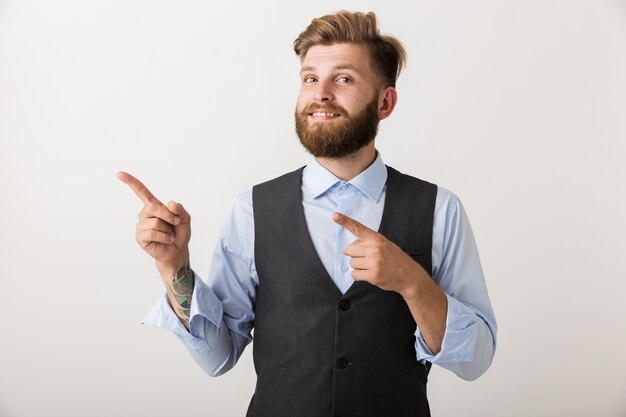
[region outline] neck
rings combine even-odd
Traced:
[[[376,160],[376,151],[374,141],[372,141],[363,148],[347,156],[339,158],[333,158],[317,157],[315,158],[318,163],[338,178],[345,181],[349,181],[357,176],[371,165]]]

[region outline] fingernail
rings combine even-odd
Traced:
[[[181,222],[181,221],[180,217],[175,217],[174,220],[174,224],[177,225]]]
[[[175,237],[174,236],[170,236],[170,241],[173,242],[175,241]]]

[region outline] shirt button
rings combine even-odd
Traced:
[[[347,265],[342,265],[341,268],[342,271],[345,272],[349,270],[347,269],[349,269]]]
[[[343,357],[338,359],[336,364],[337,368],[341,369],[345,369],[348,365],[348,361],[344,358]]]
[[[349,310],[351,306],[349,301],[348,301],[344,299],[340,300],[338,305],[340,310],[345,311]]]

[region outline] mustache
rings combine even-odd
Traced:
[[[324,111],[330,113],[336,113],[341,116],[345,116],[349,113],[342,107],[333,103],[319,104],[311,103],[302,110],[301,115],[306,116],[311,113],[317,110],[320,111]]]

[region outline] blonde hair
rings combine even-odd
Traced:
[[[378,29],[375,13],[351,12],[345,10],[332,14],[323,16],[312,20],[306,30],[302,32],[294,42],[294,52],[303,60],[310,48],[316,45],[330,45],[338,43],[346,43],[363,44],[367,46],[375,63],[380,71],[385,86],[395,87],[396,81],[406,61],[406,53],[402,44],[395,38],[389,35],[381,35]]]

